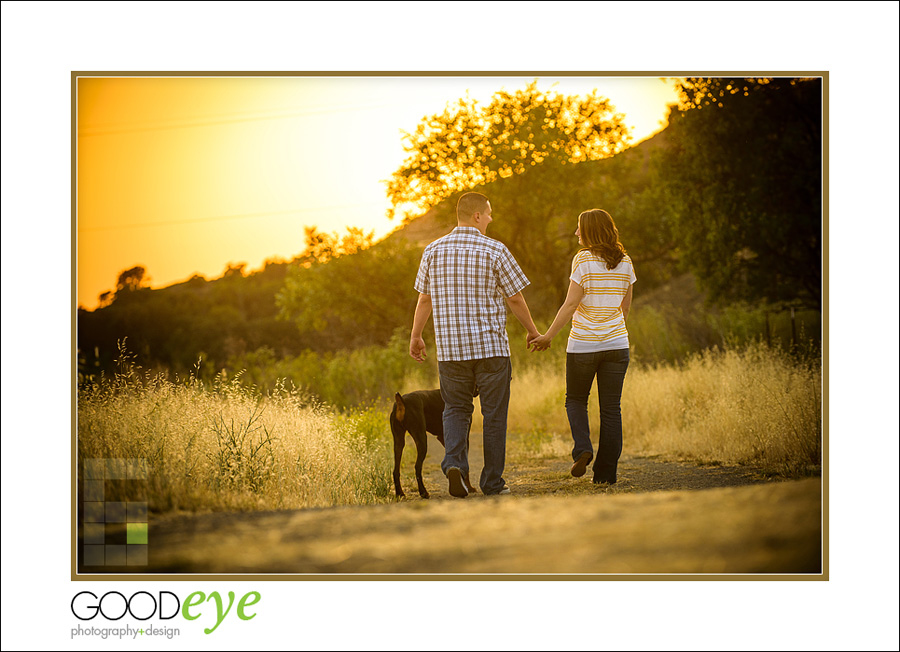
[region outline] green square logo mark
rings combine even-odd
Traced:
[[[127,523],[127,544],[148,544],[148,523]]]

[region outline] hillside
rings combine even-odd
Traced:
[[[211,281],[199,277],[164,288],[120,291],[110,305],[91,311],[78,309],[79,369],[88,374],[111,368],[117,353],[117,342],[127,337],[128,348],[147,365],[186,372],[201,358],[218,369],[232,361],[266,349],[265,359],[385,344],[397,328],[406,327],[415,296],[411,289],[421,248],[451,230],[455,224],[455,196],[415,219],[408,221],[366,251],[300,270],[296,258],[290,263],[269,263],[264,269],[245,275],[238,269]],[[548,312],[555,309],[576,243],[571,232],[579,211],[591,206],[616,204],[612,189],[621,199],[645,188],[650,157],[666,142],[664,132],[610,159],[544,170],[537,168],[518,178],[502,179],[481,189],[492,197],[498,218],[488,234],[508,244],[533,283],[527,292],[533,311]],[[641,270],[644,289],[669,278],[673,261],[655,251],[653,267],[643,266],[643,233],[656,231],[650,224],[634,230],[633,259]],[[295,307],[287,319],[280,319],[277,298],[287,282],[301,285],[295,294],[312,305]],[[622,208],[618,215],[623,233],[643,222]],[[362,298],[355,289],[360,277],[375,279]],[[560,203],[559,192],[569,198]]]
[[[413,245],[421,248],[452,230],[456,223],[454,198],[443,202],[421,216],[407,221],[385,237],[382,242],[387,242],[401,238]],[[619,166],[635,170],[643,177],[648,176],[651,157],[668,145],[665,129],[611,159],[585,162],[578,164],[579,171],[583,169],[588,172],[587,176],[602,179],[616,175]],[[603,202],[601,197],[586,197],[583,204],[588,208],[599,207]],[[502,190],[508,180],[501,180],[495,185]],[[503,210],[503,206],[499,204],[495,207],[495,212]],[[610,206],[609,210],[615,214],[615,209]],[[592,199],[595,203],[588,205]]]

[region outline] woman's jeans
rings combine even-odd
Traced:
[[[600,431],[596,457],[593,466],[593,478],[595,482],[616,483],[617,465],[622,449],[621,395],[625,376],[629,362],[629,349],[622,349],[589,353],[567,353],[566,370],[566,410],[574,443],[572,455],[574,461],[585,452],[593,453],[588,416],[588,400],[592,384],[596,376],[600,411]]]

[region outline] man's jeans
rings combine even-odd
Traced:
[[[483,419],[484,465],[479,484],[484,495],[498,494],[506,486],[502,476],[505,466],[507,417],[510,394],[511,366],[509,357],[493,357],[465,361],[442,361],[438,364],[441,392],[445,405],[443,417],[445,456],[440,467],[445,474],[452,467],[458,468],[465,474],[469,471],[467,441],[474,409],[473,396],[477,386]]]
[[[572,455],[574,461],[583,453],[588,451],[593,455],[588,416],[588,399],[593,381],[596,376],[600,409],[600,431],[597,453],[593,466],[594,481],[616,483],[617,465],[622,449],[621,395],[625,376],[629,362],[629,349],[622,349],[590,353],[567,353],[566,370],[566,410],[574,443]]]

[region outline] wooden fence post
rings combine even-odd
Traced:
[[[795,308],[792,305],[791,309],[791,349],[795,350],[797,345],[796,338]]]

